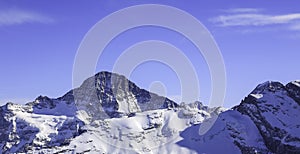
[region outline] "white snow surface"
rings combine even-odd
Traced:
[[[87,132],[73,139],[69,145],[55,149],[43,149],[38,152],[51,153],[62,151],[66,153],[129,153],[127,154],[136,153],[227,153],[229,154],[240,153],[240,149],[235,144],[232,135],[236,135],[250,146],[261,148],[266,148],[260,135],[257,129],[249,117],[241,115],[238,111],[227,111],[221,114],[212,128],[205,135],[201,136],[198,134],[200,125],[204,119],[201,117],[196,125],[190,123],[193,121],[186,114],[185,117],[180,117],[181,110],[175,111],[165,109],[161,110],[148,111],[143,113],[138,113],[133,117],[127,117],[99,120],[93,122],[85,127]],[[153,126],[157,123],[157,127]],[[235,132],[241,132],[239,134]]]
[[[297,81],[292,81],[292,85],[293,84],[297,86],[300,87],[300,80],[295,80]]]
[[[263,94],[250,94],[251,96],[257,99],[259,99],[263,97]]]
[[[156,110],[139,113],[132,117],[115,118],[103,120],[97,120],[85,126],[87,132],[73,139],[69,145],[55,150],[51,149],[44,149],[39,152],[48,152],[50,153],[64,150],[70,153],[81,153],[87,151],[90,153],[158,153],[171,153],[175,151],[186,153],[196,153],[196,152],[180,146],[175,143],[181,141],[180,132],[191,126],[203,122],[204,118],[198,115],[204,112],[208,115],[210,114],[205,111],[194,113],[187,116],[183,115],[179,116],[182,110],[177,111],[165,109],[159,109],[161,110]]]

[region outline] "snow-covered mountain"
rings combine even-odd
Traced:
[[[278,82],[267,82],[258,86],[249,96],[244,99],[240,105],[234,108],[234,109],[247,116],[250,117],[258,129],[264,141],[266,146],[271,152],[276,153],[300,153],[300,105],[299,107],[300,101],[299,102],[300,94],[300,86],[299,81],[295,81],[290,83],[285,86]]]
[[[257,153],[296,154],[300,153],[300,101],[300,81],[294,81],[285,86],[278,82],[266,82],[257,86],[239,105],[220,114],[214,126],[203,136],[195,135],[195,133],[201,124],[187,128],[181,135],[185,139],[178,144],[200,153],[238,153],[253,154]]]
[[[52,99],[42,95],[34,101],[23,105],[8,103],[0,108],[0,153],[231,153],[300,153],[300,81],[291,82],[285,86],[277,82],[268,82],[261,84],[250,93],[239,105],[227,110],[223,108],[210,108],[199,102],[178,104],[167,98],[152,93],[140,88],[123,76],[107,72],[101,72],[83,82],[81,86],[68,92],[63,97]],[[217,120],[211,129],[204,135],[199,136],[199,129],[204,121],[208,121],[217,116]]]

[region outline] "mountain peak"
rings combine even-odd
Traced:
[[[126,78],[125,76],[114,73],[104,71],[98,73],[84,81],[82,85],[78,88],[74,89],[73,93],[76,105],[80,109],[78,110],[83,110],[95,117],[102,119],[105,117],[118,117],[136,112],[140,112],[165,108],[174,107],[178,106],[176,103],[165,97],[163,97],[140,88],[135,84]]]
[[[253,94],[261,94],[265,92],[276,92],[274,91],[279,90],[285,87],[282,83],[274,81],[269,81],[265,82],[261,84],[260,84],[250,93]]]
[[[290,83],[285,86],[278,82],[266,82],[257,86],[253,92],[247,97],[243,100],[241,104],[233,108],[241,113],[250,117],[257,127],[261,134],[264,140],[266,145],[271,152],[276,153],[293,153],[296,151],[300,152],[300,147],[294,143],[298,144],[300,140],[300,134],[293,131],[299,130],[300,124],[294,120],[298,118],[300,111],[299,102],[300,87],[296,84],[300,83],[295,81]]]

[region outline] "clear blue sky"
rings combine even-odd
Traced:
[[[150,3],[174,6],[191,14],[202,22],[212,34],[220,49],[225,62],[227,74],[227,90],[225,102],[225,107],[230,107],[239,103],[257,84],[269,80],[275,80],[284,83],[294,80],[299,79],[300,75],[298,68],[300,64],[300,2],[291,0],[285,1],[202,1],[195,0],[188,1],[157,1],[145,0],[120,1],[40,1],[26,0],[18,1],[14,0],[8,1],[1,0],[0,5],[0,68],[1,72],[0,89],[0,103],[2,104],[8,101],[23,103],[34,99],[39,95],[46,95],[50,97],[59,97],[72,88],[72,68],[77,49],[84,36],[91,27],[104,17],[117,10],[133,5]],[[111,70],[116,58],[121,54],[123,50],[138,42],[153,39],[169,42],[182,50],[191,61],[197,70],[201,87],[200,101],[208,102],[210,94],[210,75],[205,61],[191,42],[180,35],[166,29],[155,27],[142,27],[120,34],[105,50],[103,56],[99,59],[97,71],[106,70]],[[180,86],[174,72],[165,65],[149,62],[138,67],[129,78],[142,87],[148,89],[151,82],[159,80],[165,84],[168,95],[178,95],[180,91]]]

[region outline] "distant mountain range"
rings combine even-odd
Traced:
[[[183,103],[179,104],[169,99],[140,88],[123,76],[108,72],[100,72],[84,81],[81,86],[68,92],[62,97],[53,99],[42,95],[32,102],[22,105],[10,103],[0,107],[0,153],[214,153],[224,153],[233,154],[237,153],[252,154],[260,153],[265,154],[272,153],[285,154],[300,154],[300,81],[294,81],[284,85],[278,82],[266,82],[257,86],[240,104],[230,109],[225,109],[221,107],[211,108],[204,106],[201,102]],[[218,117],[212,128],[205,135],[199,135],[199,129],[204,121],[209,121],[214,117]]]

